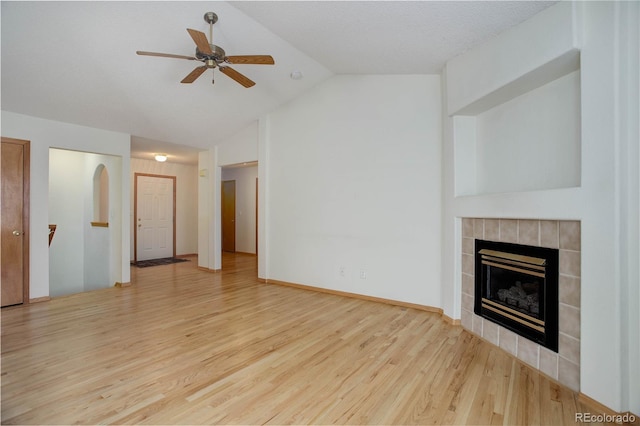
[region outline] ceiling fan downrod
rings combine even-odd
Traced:
[[[209,33],[209,43],[213,45],[213,24],[214,24],[218,21],[218,16],[213,12],[209,12],[205,13],[204,18],[205,22],[209,23],[210,28]]]

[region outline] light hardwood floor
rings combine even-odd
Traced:
[[[46,302],[2,310],[2,424],[473,424],[574,424],[575,412],[595,412],[578,401],[576,394],[532,370],[499,349],[440,319],[439,314],[258,282],[254,255],[224,255],[223,273],[199,272],[194,257],[190,262],[146,268],[132,268],[132,287],[107,289],[52,299]]]

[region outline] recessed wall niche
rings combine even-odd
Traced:
[[[494,92],[461,113],[453,117],[455,153],[456,196],[548,190],[581,186],[581,123],[579,54],[573,51],[568,58],[549,64]],[[551,68],[550,72],[545,72],[545,67]]]
[[[102,163],[96,167],[93,179],[93,217],[92,226],[108,226],[109,216],[109,179],[106,167]]]

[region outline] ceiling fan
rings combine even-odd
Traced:
[[[197,67],[182,80],[181,83],[191,83],[194,81],[208,69],[213,69],[218,68],[221,72],[234,80],[246,88],[252,87],[256,84],[247,77],[225,64],[246,64],[269,65],[275,64],[273,57],[269,55],[257,55],[227,56],[224,50],[219,46],[212,44],[213,40],[213,25],[218,21],[218,16],[212,12],[206,12],[203,19],[209,24],[209,41],[203,32],[192,29],[186,29],[189,33],[196,45],[195,56],[190,56],[142,51],[136,51],[138,55],[163,57],[201,61],[204,65]]]

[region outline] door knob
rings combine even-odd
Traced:
[[[22,232],[15,230],[11,233],[15,236],[18,236],[22,235]]]

